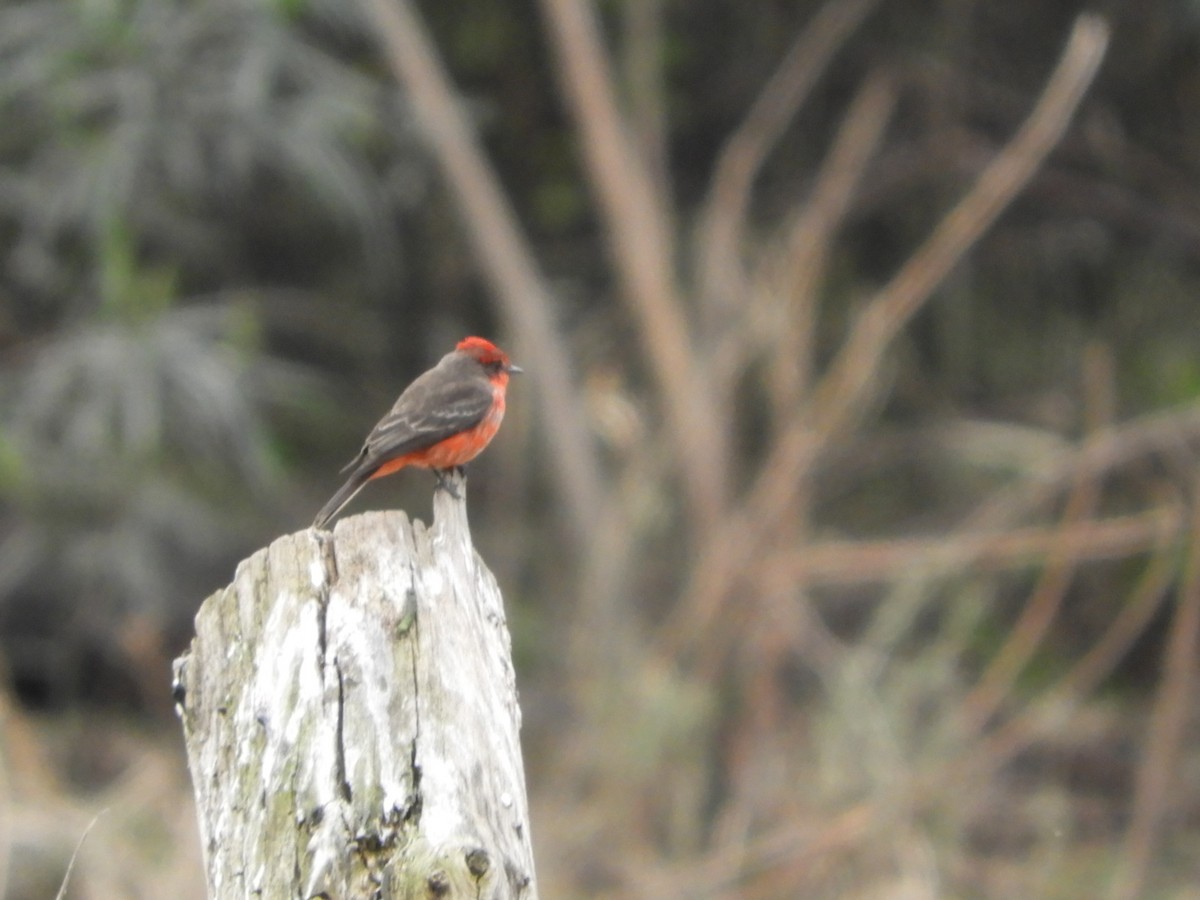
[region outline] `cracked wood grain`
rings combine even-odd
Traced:
[[[398,512],[372,513],[341,520],[333,533],[308,531],[282,537],[240,564],[231,585],[207,599],[196,618],[196,638],[176,664],[175,694],[187,744],[212,897],[392,898],[406,897],[536,898],[536,891],[519,739],[520,714],[502,599],[494,579],[472,547],[464,502],[437,491],[431,528]]]

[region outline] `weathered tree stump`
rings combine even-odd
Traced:
[[[499,587],[472,547],[464,502],[438,490],[431,529],[399,512],[369,513],[339,521],[333,534],[305,531],[281,538],[240,564],[232,584],[206,600],[196,618],[196,638],[175,665],[177,708],[182,718],[205,852],[209,893],[212,898],[536,898],[519,733],[520,719],[507,629]]]

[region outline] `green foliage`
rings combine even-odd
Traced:
[[[129,231],[118,223],[112,223],[104,230],[98,247],[100,258],[97,262],[99,278],[99,314],[105,318],[126,322],[152,321],[173,305],[178,295],[178,275],[175,270],[162,266],[139,270],[136,258],[136,249]]]
[[[1106,325],[1120,351],[1122,399],[1129,409],[1155,408],[1196,400],[1200,395],[1200,360],[1195,335],[1200,333],[1200,311],[1196,303],[1196,288],[1184,271],[1165,268],[1158,259],[1123,267],[1115,282],[1114,291],[1119,299],[1112,309],[1110,322]]]
[[[0,608],[15,612],[37,597],[47,610],[87,596],[93,609],[111,611],[111,628],[135,610],[169,627],[203,592],[171,580],[227,564],[250,535],[270,527],[283,474],[276,421],[306,415],[310,431],[316,382],[306,364],[280,350],[281,327],[293,345],[306,339],[292,312],[326,281],[335,282],[358,304],[399,271],[398,217],[405,196],[380,189],[381,181],[421,178],[391,86],[365,75],[358,61],[314,37],[352,34],[362,24],[319,3],[292,4],[286,11],[248,0],[95,0],[83,4],[37,0],[0,5],[0,214],[0,292],[12,300],[6,339],[13,350],[0,372],[0,494],[8,503],[0,557],[10,563],[0,585]],[[309,342],[331,343],[354,315],[308,321]],[[99,629],[82,640],[104,642],[109,636]]]
[[[379,173],[371,155],[383,140],[395,141],[402,123],[385,106],[390,91],[306,40],[305,35],[260,4],[230,0],[188,3],[165,0],[133,0],[109,4],[36,3],[0,6],[0,113],[22,127],[6,129],[6,152],[0,153],[0,176],[10,189],[0,193],[0,217],[16,225],[21,236],[17,271],[29,286],[61,293],[62,258],[80,275],[79,244],[105,244],[115,221],[128,230],[127,247],[171,257],[189,284],[214,285],[214,274],[237,277],[228,261],[248,213],[286,217],[304,197],[321,225],[351,232],[372,266],[392,269],[398,239],[392,223],[393,199],[378,190]]]

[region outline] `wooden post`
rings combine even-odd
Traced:
[[[175,690],[198,807],[210,898],[475,898],[532,900],[537,896],[518,731],[520,718],[502,599],[493,577],[472,548],[464,501],[436,491],[432,529],[397,512],[365,514],[339,521],[333,534],[307,531],[280,538],[239,565],[232,585],[208,598],[196,617],[196,638],[175,665]],[[465,499],[465,482],[454,480]]]

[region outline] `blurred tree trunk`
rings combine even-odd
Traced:
[[[306,531],[281,538],[239,565],[233,584],[207,599],[196,618],[196,639],[176,664],[175,693],[187,743],[212,897],[431,897],[536,898],[518,730],[520,719],[501,595],[491,574],[473,551],[464,503],[436,491],[432,529],[399,513],[370,513],[339,522],[334,534]]]

